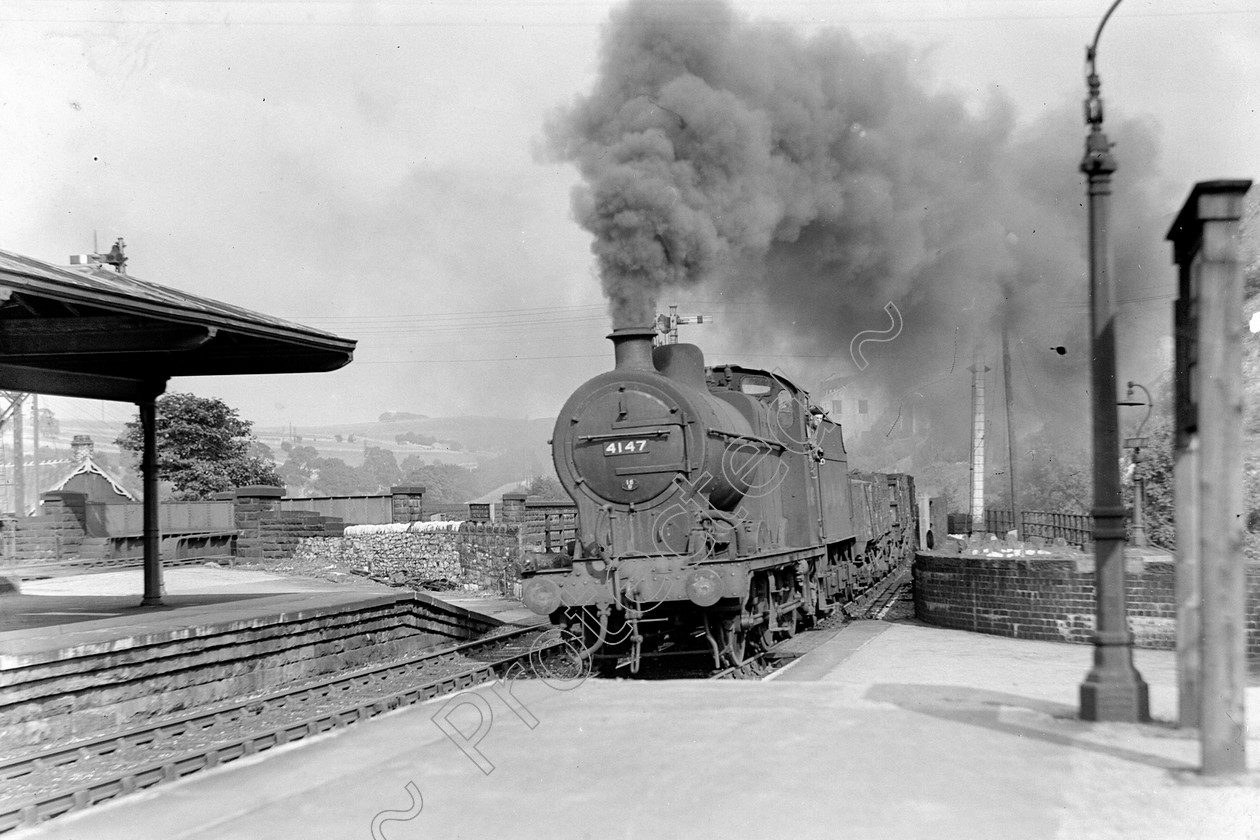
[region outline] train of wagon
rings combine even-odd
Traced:
[[[734,365],[707,365],[700,347],[683,343],[654,345],[654,329],[614,329],[614,368],[580,385],[559,413],[551,443],[557,475],[577,507],[575,537],[563,552],[534,555],[522,565],[522,598],[528,607],[574,635],[599,672],[638,672],[643,659],[697,649],[710,654],[715,668],[735,665],[823,618],[913,555],[919,519],[911,476],[850,472],[841,427],[810,401],[807,393],[776,373]]]

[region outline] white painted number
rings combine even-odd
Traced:
[[[645,452],[647,448],[647,439],[639,439],[637,440],[625,440],[609,442],[604,449],[605,456],[607,456]]]

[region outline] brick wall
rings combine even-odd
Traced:
[[[934,625],[1011,637],[1091,644],[1096,608],[1093,557],[1084,553],[1045,557],[997,557],[918,553],[913,567],[916,617]],[[1155,560],[1130,551],[1126,556],[1126,590],[1130,628],[1139,647],[1170,649],[1175,648],[1176,620],[1173,561],[1167,554]],[[1260,564],[1247,564],[1248,656],[1260,658]]]

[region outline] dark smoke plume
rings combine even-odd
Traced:
[[[887,326],[884,306],[893,301],[904,317],[904,335],[875,352],[869,378],[892,399],[968,367],[976,341],[987,340],[991,365],[1004,324],[1025,347],[1025,375],[1058,411],[1061,390],[1084,409],[1088,338],[1084,192],[1078,167],[1085,130],[1076,104],[1020,130],[1011,104],[996,96],[978,111],[953,93],[936,90],[920,70],[919,55],[903,44],[860,42],[840,29],[808,35],[775,23],[749,21],[724,4],[632,2],[615,11],[604,33],[600,72],[594,88],[553,120],[548,135],[558,157],[576,163],[585,181],[573,196],[576,218],[590,233],[615,327],[652,323],[661,293],[693,287],[760,313],[738,326],[746,347],[827,358],[810,372],[817,380],[849,362],[849,342],[859,331]],[[1116,213],[1149,222],[1139,236],[1114,226],[1120,290],[1144,280],[1125,266],[1167,273],[1167,252],[1144,190],[1117,182]],[[1149,132],[1138,132],[1138,142],[1122,154],[1122,174],[1144,171],[1154,154]],[[1084,414],[1069,412],[1063,422],[1078,423]]]

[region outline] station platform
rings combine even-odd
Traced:
[[[371,664],[437,644],[473,638],[520,617],[521,604],[462,594],[448,602],[435,595],[394,588],[350,576],[338,581],[214,567],[181,567],[164,570],[165,595],[161,606],[142,607],[143,575],[141,568],[22,581],[19,592],[0,592],[0,758],[48,744],[101,734],[156,715],[182,711],[247,692],[269,690],[316,675]]]
[[[253,617],[389,598],[420,596],[424,600],[439,601],[497,624],[535,624],[539,618],[516,601],[461,592],[416,593],[357,578],[333,581],[259,571],[206,567],[182,567],[164,570],[165,593],[162,606],[142,607],[143,573],[141,569],[88,573],[21,582],[20,591],[0,592],[0,668],[9,656],[21,657],[43,651],[64,651],[113,640],[174,632],[186,633],[189,628]]]
[[[342,600],[387,595],[391,588],[365,581],[348,585],[263,572],[204,567],[183,567],[164,570],[165,593],[162,606],[140,607],[143,590],[143,571],[138,568],[22,581],[19,592],[0,595],[0,656],[43,647],[74,646],[75,638],[89,639],[121,634],[133,636],[147,628],[157,633],[167,627],[184,627],[220,620],[232,614],[273,611],[279,602],[321,604]],[[259,599],[270,599],[268,604],[255,604]]]
[[[1250,773],[1222,782],[1200,777],[1197,732],[1175,729],[1175,679],[1172,653],[1135,650],[1136,666],[1150,685],[1152,724],[1085,723],[1077,719],[1077,688],[1091,666],[1091,647],[1009,639],[906,623],[858,622],[830,633],[815,650],[769,681],[524,680],[486,686],[394,712],[330,735],[290,745],[11,835],[16,838],[389,838],[780,838],[1108,838],[1254,840],[1260,831],[1260,688],[1248,688]]]

